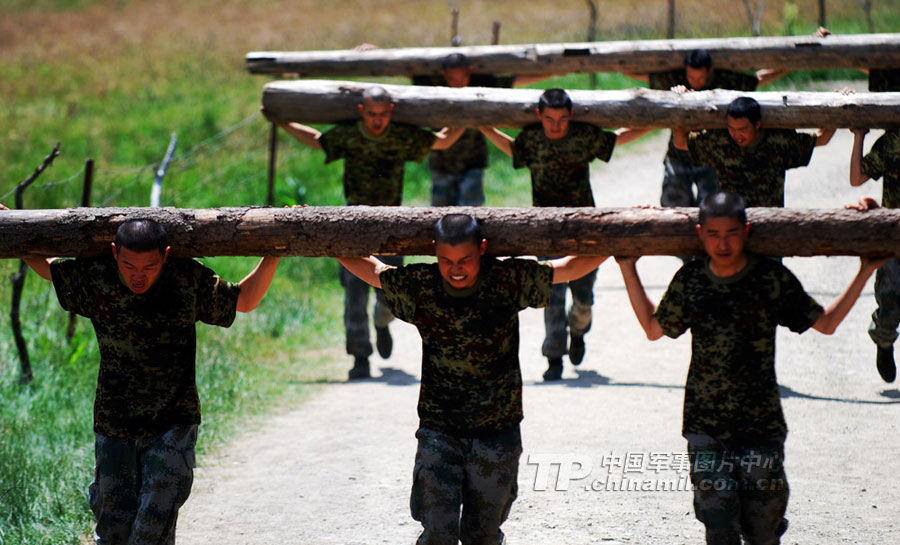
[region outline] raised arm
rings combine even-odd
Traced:
[[[492,127],[479,127],[480,132],[486,136],[496,147],[508,155],[512,157],[512,144],[514,139],[510,136]]]
[[[790,73],[790,70],[782,69],[761,69],[756,72],[756,76],[758,80],[757,86],[760,87],[770,84]]]
[[[649,82],[649,74],[644,73],[638,74],[640,73],[630,73],[622,72],[622,75],[640,81],[647,83]]]
[[[824,128],[821,128],[816,131],[816,147],[824,146],[828,144],[835,133],[836,129],[832,128],[828,129]]]
[[[649,340],[657,340],[663,336],[662,328],[654,315],[655,305],[647,295],[636,269],[637,258],[620,258],[616,258],[620,268],[631,305],[640,324]]]
[[[586,275],[594,270],[602,264],[609,256],[568,256],[548,262],[553,269],[553,276],[552,281],[554,284],[570,282]]]
[[[437,138],[431,148],[433,150],[443,150],[449,148],[458,140],[465,130],[464,128],[456,127],[445,127],[435,134]]]
[[[279,261],[279,257],[263,257],[257,265],[239,284],[241,289],[238,297],[236,310],[240,312],[247,313],[256,309],[266,293],[274,276]]]
[[[321,136],[321,132],[311,127],[299,123],[293,122],[286,123],[284,122],[278,122],[277,125],[293,136],[302,143],[314,149],[323,149],[319,141],[319,137]]]
[[[673,144],[675,148],[680,150],[687,151],[688,149],[688,129],[684,128],[674,128],[672,131]]]
[[[874,271],[887,262],[889,258],[872,258],[860,257],[860,268],[857,274],[844,292],[828,305],[820,317],[812,326],[815,330],[827,335],[832,334],[843,320],[854,305],[867,281]]]
[[[646,128],[620,128],[615,131],[616,137],[616,146],[626,144],[634,141],[645,135],[653,130],[653,128],[648,127]]]
[[[56,258],[27,257],[22,260],[42,278],[48,280],[52,280],[50,269],[50,263]],[[7,211],[10,209],[1,203],[0,204],[0,211]]]
[[[340,257],[336,259],[349,271],[363,281],[375,288],[381,289],[380,273],[384,270],[392,267],[371,256],[363,258],[357,257]]]
[[[868,129],[851,129],[854,135],[854,140],[851,153],[849,177],[851,186],[859,186],[871,178],[863,173],[861,165],[863,157],[863,148],[864,142]]]

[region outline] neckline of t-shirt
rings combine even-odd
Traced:
[[[357,123],[357,127],[361,135],[365,138],[369,140],[378,141],[384,138],[392,128],[392,123],[389,122],[387,126],[384,131],[380,135],[376,136],[370,135],[366,130],[361,119]]]
[[[707,256],[704,261],[704,271],[709,279],[716,284],[729,284],[737,282],[743,279],[756,264],[758,261],[758,256],[750,252],[746,252],[747,262],[745,266],[739,271],[733,275],[725,277],[718,276],[711,270],[710,263],[710,258]]]

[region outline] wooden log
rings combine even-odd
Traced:
[[[575,105],[574,119],[607,127],[684,127],[703,128],[726,126],[727,105],[738,96],[752,96],[761,103],[764,126],[789,128],[814,127],[864,127],[877,128],[900,127],[900,93],[862,93],[846,95],[834,92],[764,92],[748,93],[720,90],[684,93],[638,89],[617,91],[592,91],[574,90],[569,93]],[[458,88],[398,85],[382,85],[397,101],[392,120],[430,127],[491,125],[501,127],[520,127],[537,121],[535,111],[541,89]],[[274,120],[310,123],[331,123],[358,118],[357,106],[364,90],[377,84],[358,82],[315,80],[269,82],[264,88],[262,103],[268,115]]]
[[[150,208],[81,208],[0,212],[0,258],[36,256],[78,256],[108,253],[117,226],[128,218],[153,218],[167,227],[174,254],[185,256],[279,255],[284,256],[361,256],[373,254],[432,255],[432,228],[437,219],[447,213],[468,213],[482,220],[490,254],[504,255],[685,255],[703,252],[695,231],[697,208],[646,209],[634,208],[582,208],[382,207],[340,207],[270,208],[256,207],[204,209]],[[749,210],[752,232],[748,247],[766,255],[900,255],[900,210],[886,209],[863,212],[839,209],[790,209],[758,208]]]
[[[717,68],[746,71],[764,68],[779,69],[900,68],[900,34],[882,34],[837,35],[820,38],[812,36],[777,37],[743,37],[707,39],[651,40],[481,46],[378,49],[365,51],[347,50],[315,51],[258,51],[247,53],[245,59],[247,70],[257,74],[297,74],[303,77],[408,76],[416,74],[436,74],[440,72],[442,59],[453,52],[463,53],[470,59],[475,73],[530,75],[605,72],[645,73],[683,68],[685,54],[695,49],[708,49]]]

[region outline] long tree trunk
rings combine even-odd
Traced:
[[[839,35],[820,38],[812,36],[623,41],[451,47],[379,49],[365,51],[345,50],[291,52],[287,51],[260,51],[247,53],[246,66],[251,73],[282,74],[297,74],[304,77],[389,76],[410,76],[414,74],[436,74],[440,72],[442,59],[453,52],[465,53],[477,73],[530,75],[546,75],[577,72],[611,72],[644,73],[682,68],[685,54],[695,49],[709,50],[717,68],[734,70],[781,69],[894,68],[900,65],[900,34],[866,34],[862,35]]]
[[[737,96],[754,96],[763,108],[763,124],[768,127],[860,127],[883,128],[900,126],[900,93],[864,93],[845,95],[838,93],[780,92],[746,93],[719,90],[678,94],[668,91],[655,91],[642,88],[622,91],[569,91],[575,106],[574,119],[607,127],[681,127],[702,128],[726,126],[727,105]],[[398,85],[382,85],[392,96],[397,104],[391,120],[432,127],[451,126],[476,127],[486,125],[502,127],[518,127],[538,121],[534,113],[541,90],[535,89],[456,88]],[[358,118],[357,106],[365,89],[376,85],[369,83],[313,80],[269,82],[264,88],[262,103],[268,115],[275,120],[309,123],[331,123]]]
[[[171,208],[86,208],[10,211],[0,214],[0,259],[29,256],[77,256],[106,254],[118,225],[128,218],[153,218],[166,226],[174,254],[185,256],[279,255],[284,256],[363,256],[373,254],[432,255],[432,231],[435,220],[448,213],[469,213],[482,221],[490,253],[502,255],[685,255],[703,252],[694,229],[697,219],[697,208],[646,209],[632,208],[556,208],[382,207],[348,207],[179,209]],[[758,208],[747,211],[753,229],[748,248],[767,255],[900,255],[900,210],[885,209],[866,212],[840,209],[788,209]]]

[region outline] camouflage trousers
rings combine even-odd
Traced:
[[[691,479],[694,489],[694,506],[696,518],[705,524],[707,545],[741,545],[741,537],[746,545],[777,545],[787,528],[787,521],[784,517],[789,495],[789,489],[783,465],[784,459],[783,443],[775,442],[770,444],[751,446],[726,444],[705,434],[685,434],[688,441],[688,451],[691,463]]]
[[[95,537],[97,545],[173,545],[175,541],[175,528],[178,511],[190,494],[195,464],[194,452],[198,425],[177,425],[161,436],[138,440],[114,439],[95,434],[95,478],[89,489],[89,503],[96,520]]]
[[[697,207],[705,196],[716,191],[718,187],[717,175],[715,169],[703,166],[697,166],[672,159],[667,156],[664,160],[664,176],[660,201],[663,207]]]
[[[467,170],[461,173],[453,173],[431,169],[432,189],[432,206],[482,206],[484,202],[483,181],[483,169],[477,168]]]
[[[518,425],[508,430],[487,438],[465,438],[422,427],[417,430],[418,447],[416,454],[410,503],[412,517],[423,525],[423,530],[417,541],[417,545],[455,545],[460,541],[465,545],[500,545],[506,541],[500,527],[507,518],[518,491],[517,479],[519,460],[522,451],[520,430]]]
[[[370,336],[368,317],[368,303],[371,286],[358,278],[341,265],[339,271],[339,280],[345,291],[344,302],[344,321],[346,336],[346,353],[355,357],[369,357],[373,352]],[[373,316],[374,327],[386,327],[394,318],[385,300],[382,290],[376,289]],[[399,266],[403,263],[403,256],[382,256],[380,260],[390,265]]]
[[[892,347],[898,336],[897,328],[900,323],[900,260],[894,258],[876,271],[875,288],[875,296],[878,307],[874,312],[868,332],[873,341],[878,345],[885,348]]]
[[[567,353],[567,333],[583,334],[590,330],[592,320],[593,288],[596,278],[596,270],[583,277],[568,283],[553,284],[551,291],[550,302],[544,311],[545,339],[542,345],[542,354],[548,358],[555,358],[560,357]],[[572,299],[572,304],[567,314],[565,310],[566,290],[571,291]]]

